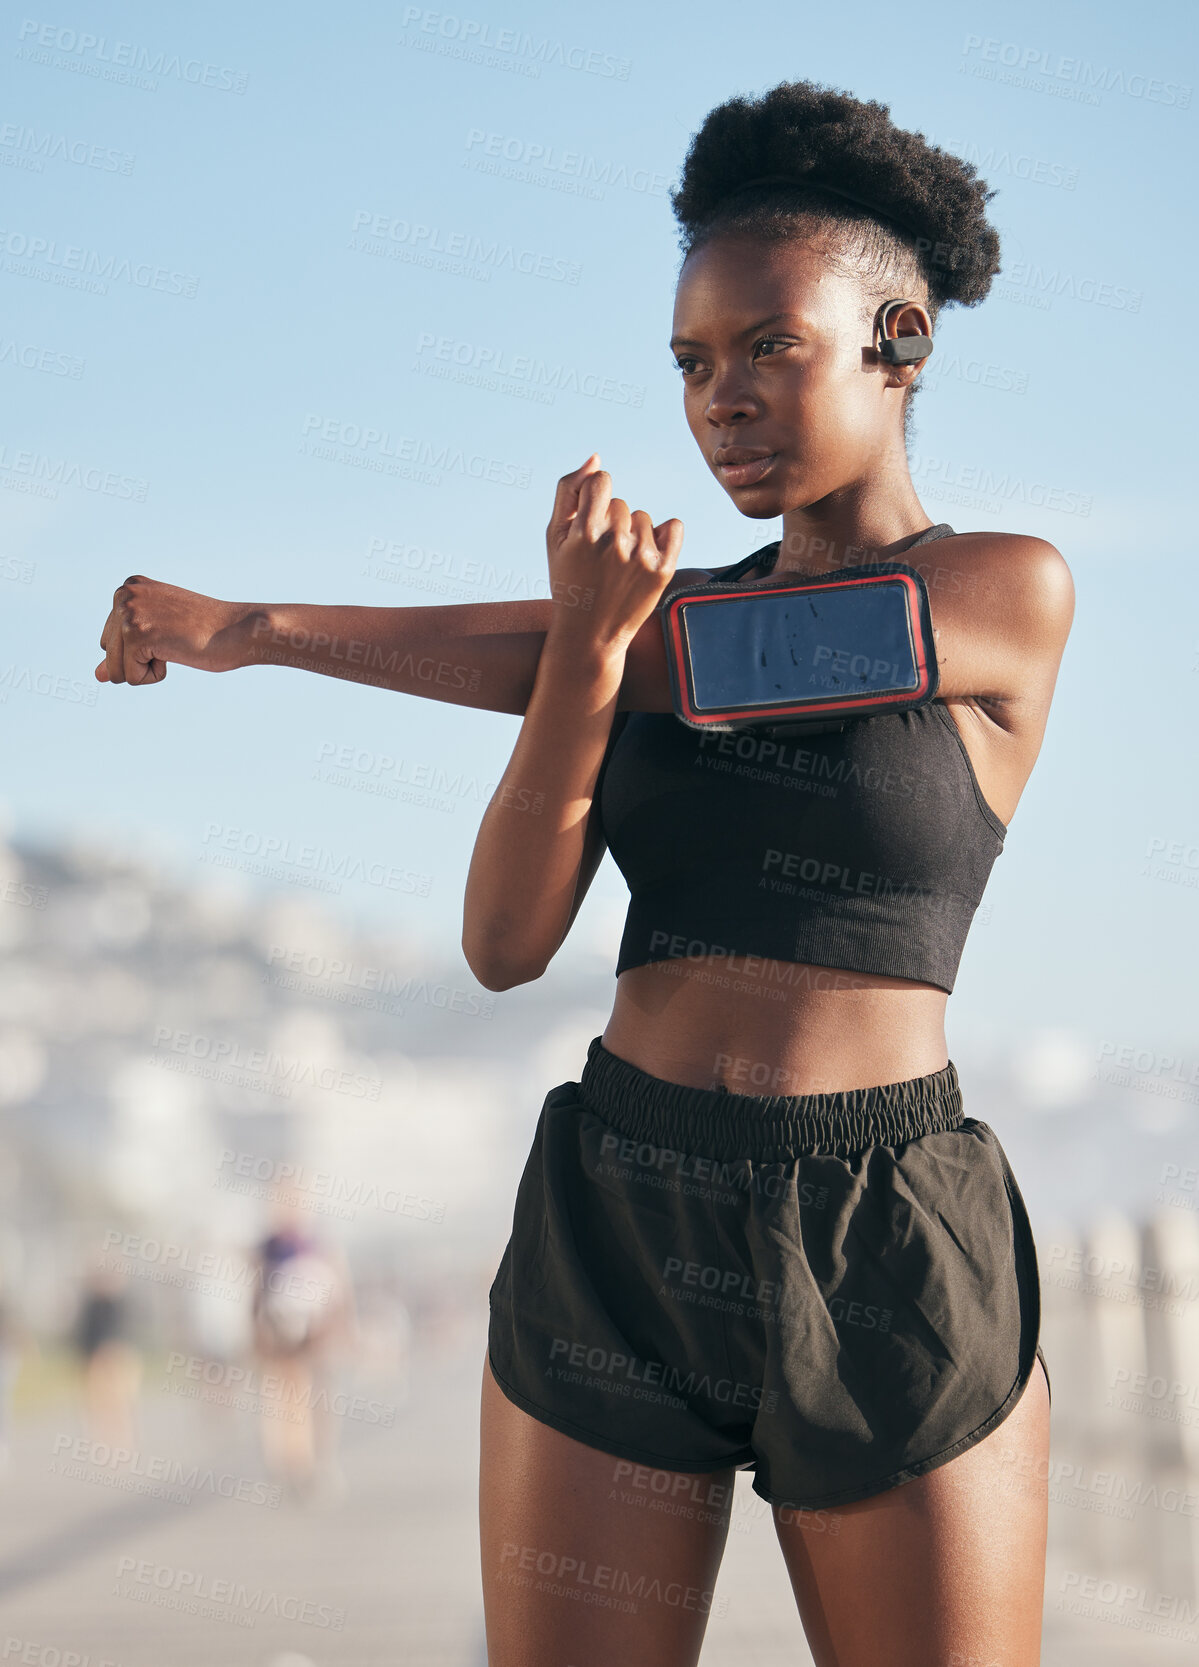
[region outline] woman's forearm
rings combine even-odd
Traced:
[[[539,661],[531,697],[511,759],[483,816],[470,863],[465,891],[462,948],[473,973],[489,988],[504,989],[539,977],[560,945],[570,922],[595,786],[616,711],[626,656],[579,648],[550,638]]]
[[[305,604],[268,604],[249,611],[242,629],[242,665],[284,665],[465,706],[521,714],[527,707],[554,604],[548,598],[519,601],[402,607]]]
[[[515,714],[526,713],[555,603],[548,598],[519,601],[401,607],[307,604],[270,604],[247,610],[241,629],[240,663],[290,666],[464,706]],[[671,711],[670,685],[657,613],[645,622],[628,649],[617,709]]]

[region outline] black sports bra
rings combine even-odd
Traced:
[[[671,713],[618,712],[598,778],[595,795],[605,838],[631,894],[615,972],[661,960],[729,954],[895,976],[952,991],[965,939],[1007,831],[982,796],[969,756],[945,704],[936,699],[924,707],[852,721],[843,729],[774,742],[759,734],[711,734],[693,730]],[[715,575],[735,580],[756,565],[773,567],[777,543]],[[943,522],[926,530],[910,547],[953,534]]]

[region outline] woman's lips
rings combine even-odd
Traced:
[[[773,466],[779,454],[770,455],[743,463],[718,465],[720,475],[725,484],[736,486],[753,484],[761,480]]]

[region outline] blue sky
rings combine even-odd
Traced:
[[[544,591],[544,528],[558,477],[597,449],[629,504],[686,522],[685,564],[732,562],[780,530],[740,516],[707,472],[683,421],[678,377],[666,348],[678,254],[667,190],[706,111],[725,98],[804,76],[888,103],[896,121],[971,159],[993,187],[1005,269],[985,304],[943,313],[913,443],[913,476],[932,519],[1048,537],[1071,562],[1079,602],[1045,742],[963,961],[950,1030],[995,1042],[1039,1031],[1140,1046],[1170,1043],[1199,1061],[1193,975],[1199,863],[1193,732],[1199,665],[1190,411],[1194,19],[1184,7],[967,7],[925,4],[913,18],[876,3],[810,10],[765,0],[745,26],[713,4],[576,8],[475,0],[460,14],[402,6],[81,6],[0,24],[3,77],[0,376],[3,794],[10,834],[104,841],[209,879],[213,825],[296,839],[423,877],[417,891],[349,883],[333,906],[457,947],[463,883],[478,821],[519,722],[275,668],[213,677],[175,667],[160,689],[95,686],[98,635],[115,586],[134,570],[228,599],[411,606]],[[482,455],[520,486],[447,474],[438,486],[314,455],[305,442],[331,422]],[[605,394],[559,390],[550,404],[434,373],[482,350],[612,381]],[[615,957],[626,891],[609,859],[561,957]],[[65,285],[68,246],[116,259],[104,294]],[[455,784],[441,809],[369,791],[373,782],[425,784],[441,770]],[[411,258],[475,242],[513,251],[453,272]],[[32,471],[62,464],[75,484],[29,492]],[[348,749],[356,788],[319,777]],[[985,470],[1020,487],[1005,501],[977,484]],[[426,588],[448,570],[455,590]]]

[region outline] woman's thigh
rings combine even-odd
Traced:
[[[815,1514],[775,1508],[776,1528],[816,1667],[1004,1667],[1039,1667],[1047,1528],[1048,1388],[1039,1359],[1024,1394],[1001,1424],[974,1447],[922,1477],[865,1500]]]
[[[480,1547],[489,1667],[610,1667],[652,1662],[655,1667],[693,1667],[699,1656],[731,1514],[735,1473],[732,1469],[694,1474],[636,1466],[575,1440],[525,1413],[503,1394],[484,1359],[481,1404]]]

